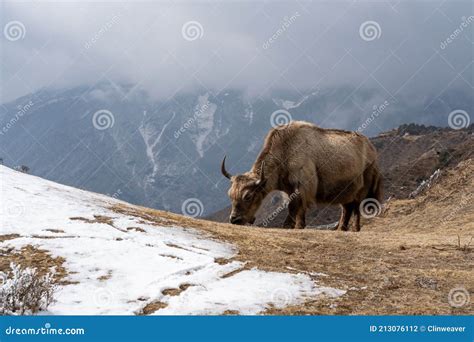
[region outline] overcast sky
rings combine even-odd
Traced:
[[[471,1],[397,1],[324,1],[253,2],[245,1],[223,2],[134,2],[128,3],[106,2],[2,2],[1,7],[1,102],[6,102],[43,87],[61,88],[107,80],[138,84],[157,99],[165,98],[176,92],[199,86],[218,91],[224,88],[244,88],[252,95],[260,96],[273,88],[287,88],[303,93],[308,90],[343,85],[374,87],[394,96],[416,92],[422,96],[439,93],[448,87],[464,87],[473,90],[473,49],[474,15]]]

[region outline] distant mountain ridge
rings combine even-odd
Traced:
[[[415,122],[446,126],[448,113],[454,108],[472,108],[472,98],[461,90],[445,94],[442,101],[433,103],[424,113],[423,108],[433,100],[427,98],[420,106],[408,101],[391,102],[380,90],[345,87],[326,89],[313,89],[303,94],[285,90],[275,90],[265,97],[249,98],[244,90],[230,89],[215,93],[202,89],[179,93],[168,100],[155,100],[137,85],[119,85],[105,82],[93,85],[57,90],[45,89],[0,106],[0,157],[6,165],[13,166],[23,164],[29,166],[33,174],[58,182],[113,196],[137,204],[182,213],[187,199],[193,199],[198,205],[197,215],[206,216],[226,206],[228,202],[226,192],[228,185],[219,172],[219,164],[224,155],[228,155],[228,167],[232,173],[247,171],[260,150],[264,137],[272,125],[289,119],[310,121],[325,127],[334,127],[354,130],[366,123],[377,107],[388,101],[389,105],[363,128],[363,133],[371,136],[405,122]],[[416,119],[412,114],[418,112]]]

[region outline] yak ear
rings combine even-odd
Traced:
[[[260,175],[260,179],[256,181],[255,185],[256,184],[258,186],[264,186],[266,182],[264,171],[265,162],[263,160],[261,164]]]

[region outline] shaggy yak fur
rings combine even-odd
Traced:
[[[382,178],[378,167],[376,150],[367,137],[355,132],[332,129],[324,129],[310,123],[301,121],[295,121],[271,129],[266,138],[263,148],[249,172],[233,176],[226,171],[224,156],[221,167],[221,173],[232,181],[228,194],[232,202],[232,210],[229,221],[234,224],[254,224],[255,215],[263,200],[272,191],[277,190],[285,192],[289,196],[288,215],[283,226],[294,228],[305,228],[305,212],[312,203],[341,204],[342,212],[337,229],[348,230],[351,215],[355,216],[355,230],[360,231],[361,202],[368,198],[379,207],[382,200]]]

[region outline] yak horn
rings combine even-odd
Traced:
[[[232,175],[231,174],[227,172],[225,165],[226,156],[225,155],[221,164],[221,172],[226,178],[231,179]]]

